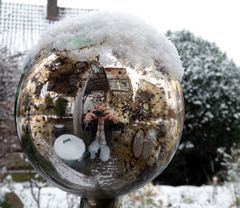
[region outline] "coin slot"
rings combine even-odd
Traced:
[[[71,141],[71,139],[69,138],[64,140],[63,141],[64,144]]]

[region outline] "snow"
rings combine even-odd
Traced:
[[[224,186],[212,185],[208,185],[199,187],[189,186],[181,186],[177,187],[167,186],[154,186],[149,184],[144,187],[136,191],[122,197],[120,200],[122,204],[121,208],[134,207],[141,207],[148,208],[153,207],[158,208],[160,207],[165,208],[169,207],[176,208],[202,208],[200,207],[209,208],[227,208],[233,206],[235,201],[234,196],[232,192],[232,184],[227,184]],[[55,187],[43,187],[41,190],[40,207],[62,208],[73,207],[78,207],[80,200],[80,198],[71,194],[68,194]],[[26,183],[14,183],[6,185],[0,184],[0,201],[4,199],[4,194],[7,192],[13,191],[19,196],[23,203],[25,208],[37,208],[37,203],[33,199],[29,183],[25,182]],[[37,188],[34,188],[33,191],[37,193]]]
[[[183,70],[177,50],[170,40],[169,40],[155,29],[137,17],[118,12],[106,12],[92,11],[73,19],[69,19],[59,22],[43,34],[42,37],[35,48],[30,52],[26,63],[32,60],[41,49],[46,48],[65,49],[75,51],[81,48],[81,51],[76,52],[76,56],[83,58],[90,58],[98,56],[100,53],[100,62],[104,65],[115,63],[129,67],[133,67],[135,70],[139,71],[152,66],[157,62],[161,64],[162,68],[175,78],[181,80],[183,74]]]
[[[227,207],[231,207],[229,206],[233,203],[233,199],[231,193],[231,192],[227,187],[215,186],[204,186],[200,187],[188,186],[175,187],[175,188],[169,186],[160,187],[164,193],[162,198],[164,198],[164,206],[167,206],[167,204],[172,204],[172,207],[196,208],[205,207],[211,208],[218,207],[216,208],[223,207],[221,208]]]
[[[47,208],[47,207],[56,208],[62,208],[69,207],[68,202],[69,204],[69,200],[73,201],[72,205],[73,204],[75,204],[74,208],[78,208],[77,204],[79,204],[80,198],[76,196],[68,194],[57,188],[53,187],[45,187],[41,189],[40,203],[40,207]],[[18,196],[24,204],[24,208],[38,208],[37,203],[34,201],[29,184],[27,183],[15,183],[11,190],[7,188],[1,188],[0,192],[0,196],[7,192],[14,191]],[[38,192],[37,188],[36,188],[33,189],[34,193]]]

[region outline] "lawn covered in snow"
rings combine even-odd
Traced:
[[[210,185],[198,187],[190,186],[181,186],[177,187],[167,186],[153,186],[152,184],[148,184],[143,188],[122,197],[121,198],[121,207],[126,208],[134,207],[135,208],[180,208],[231,208],[237,207],[235,204],[235,200],[233,188],[233,184],[228,184],[224,186],[212,186]],[[80,198],[71,194],[66,193],[55,187],[48,186],[41,189],[40,200],[40,207],[43,208],[78,208],[79,206]],[[26,182],[24,183],[4,183],[0,184],[0,201],[3,201],[5,193],[10,192],[15,192],[19,197],[23,203],[25,208],[38,208],[37,204],[32,195],[30,184]],[[33,188],[33,193],[37,194],[37,188]]]

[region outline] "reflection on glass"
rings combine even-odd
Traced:
[[[109,146],[111,141],[112,135],[112,131],[122,130],[123,126],[122,124],[114,114],[112,110],[103,103],[100,103],[96,105],[94,109],[90,111],[85,115],[84,122],[84,130],[92,132],[91,133],[91,143],[88,148],[89,151],[91,155],[90,158],[95,160],[97,152],[100,151],[100,155],[99,157],[102,161],[106,161],[109,159],[110,155],[110,150]]]
[[[107,197],[117,195],[138,186],[142,178],[146,176],[153,177],[162,171],[175,151],[180,137],[183,121],[183,101],[180,84],[177,80],[170,78],[168,74],[157,70],[153,67],[146,72],[137,72],[130,67],[102,66],[98,59],[77,60],[64,51],[55,51],[47,50],[40,53],[33,65],[28,66],[25,76],[19,88],[16,111],[16,119],[19,137],[25,151],[29,153],[36,168],[46,175],[51,174],[53,182],[57,181],[66,189],[70,191],[74,189],[76,193],[88,193],[93,196],[98,196],[104,192]]]
[[[54,143],[54,150],[58,157],[59,157],[67,164],[72,167],[77,167],[78,164],[80,164],[82,159],[85,152],[85,145],[83,141],[79,138],[73,135],[68,134],[64,134],[60,136],[59,136]]]

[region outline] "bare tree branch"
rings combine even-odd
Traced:
[[[16,136],[15,126],[14,121],[14,109],[15,95],[17,86],[20,76],[20,71],[18,67],[18,58],[23,54],[17,54],[13,56],[10,56],[6,47],[2,47],[0,50],[0,110],[0,167],[1,168],[7,163],[3,161],[6,159],[6,154],[13,152],[20,149]]]

